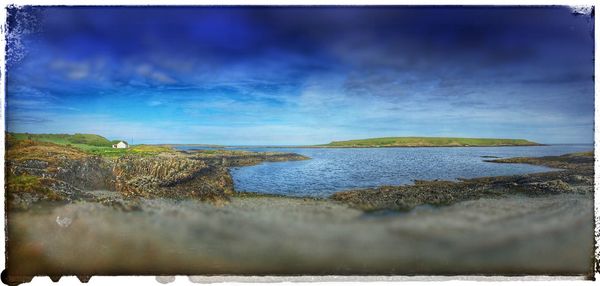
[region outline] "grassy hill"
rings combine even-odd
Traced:
[[[82,134],[78,133],[74,134],[41,134],[19,133],[9,133],[13,139],[18,140],[29,140],[41,142],[47,142],[62,145],[68,144],[75,145],[79,144],[95,146],[100,147],[111,147],[112,145],[111,141],[99,135],[91,134]]]
[[[147,145],[131,145],[130,148],[122,149],[112,148],[112,144],[114,144],[121,140],[115,140],[111,141],[104,137],[94,134],[41,134],[19,133],[7,133],[6,138],[7,142],[13,141],[28,140],[36,142],[44,142],[73,147],[81,150],[87,153],[97,155],[108,157],[116,157],[127,154],[151,155],[163,152],[172,152],[172,148],[163,146]]]
[[[443,137],[385,137],[381,138],[375,138],[354,140],[342,141],[334,141],[328,144],[316,145],[320,147],[449,147],[472,146],[531,146],[542,145],[538,143],[522,139],[506,139],[484,138],[465,138]]]

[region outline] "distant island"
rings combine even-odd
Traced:
[[[335,147],[358,148],[396,147],[483,147],[506,146],[540,146],[544,145],[523,139],[507,139],[485,138],[468,138],[446,137],[383,137],[381,138],[375,138],[340,141],[332,141],[331,143],[319,145],[315,145],[314,147]]]
[[[39,134],[6,132],[7,137],[17,140],[30,140],[71,146],[92,154],[104,156],[118,156],[131,153],[158,153],[167,151],[171,151],[176,147],[183,146],[187,147],[210,148],[224,149],[232,147],[243,149],[244,148],[278,148],[282,147],[291,148],[373,148],[396,147],[487,147],[510,146],[542,146],[545,145],[524,139],[471,138],[447,137],[388,137],[361,139],[342,141],[333,141],[327,144],[313,145],[283,146],[235,146],[208,144],[146,144],[132,145],[125,149],[117,149],[110,147],[122,140],[110,140],[97,134]]]

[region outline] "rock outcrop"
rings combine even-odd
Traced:
[[[227,168],[233,166],[246,166],[268,161],[303,160],[308,158],[300,155],[288,153],[262,153],[235,151],[203,152],[176,152],[164,153],[152,156],[128,155],[115,158],[108,158],[88,154],[72,147],[25,140],[7,143],[6,177],[14,183],[7,188],[7,198],[10,206],[17,208],[27,208],[33,202],[52,199],[66,201],[82,199],[90,199],[90,190],[106,190],[119,192],[124,199],[149,198],[196,199],[218,203],[226,202],[234,192],[232,179]]]
[[[187,198],[196,198],[216,202],[225,200],[234,193],[232,180],[226,168],[222,166],[208,163],[190,156],[169,154],[164,156],[146,157],[125,156],[115,160],[112,172],[115,178],[115,189],[127,197],[146,197]]]

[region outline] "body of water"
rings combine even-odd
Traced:
[[[292,152],[308,156],[312,160],[266,163],[254,166],[233,168],[231,170],[236,191],[266,193],[293,196],[303,196],[326,197],[338,191],[387,185],[396,185],[409,184],[416,180],[454,180],[461,178],[510,175],[549,171],[553,169],[525,164],[503,164],[484,162],[490,159],[481,156],[493,156],[501,158],[518,157],[534,157],[554,155],[593,150],[593,145],[550,145],[548,146],[513,147],[443,147],[403,148],[267,148],[235,147],[229,148],[253,151],[267,151]],[[184,147],[178,149],[190,149]]]

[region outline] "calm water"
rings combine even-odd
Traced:
[[[231,169],[236,191],[254,192],[298,196],[326,197],[337,191],[386,185],[410,184],[415,180],[431,180],[435,179],[450,180],[487,176],[496,176],[540,172],[551,170],[545,167],[522,164],[501,164],[485,162],[483,156],[494,156],[502,158],[523,156],[530,157],[557,155],[568,153],[593,150],[593,145],[553,145],[549,146],[521,147],[501,147],[401,148],[339,149],[277,148],[231,148],[253,151],[269,151],[292,152],[308,156],[312,160],[287,162],[265,163],[254,166]]]

